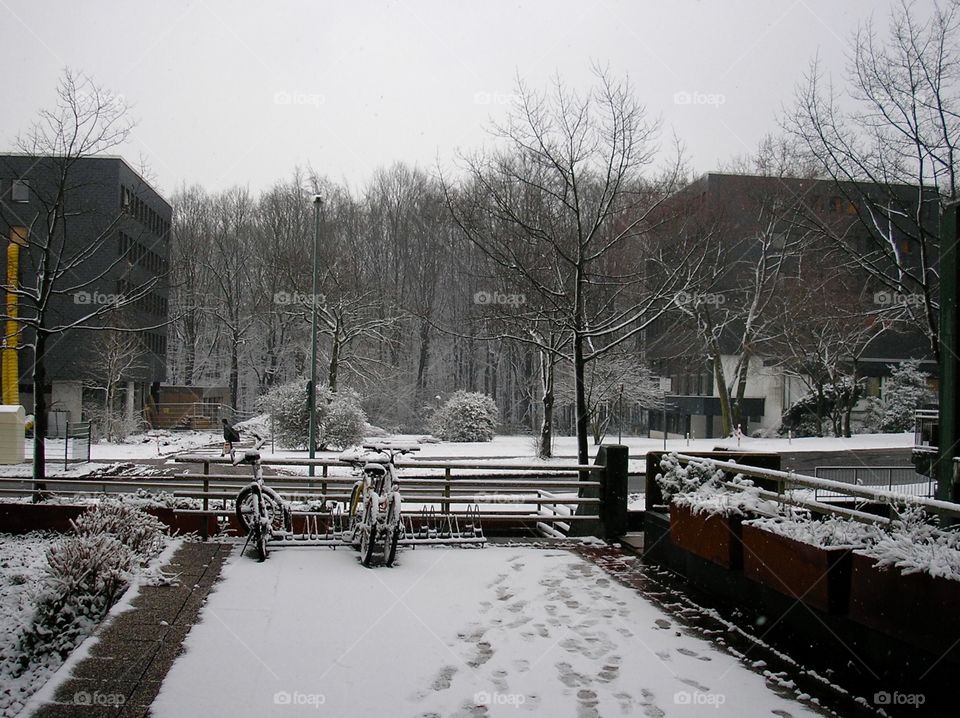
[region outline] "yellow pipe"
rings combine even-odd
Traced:
[[[27,232],[26,227],[12,227],[10,231],[10,240],[7,250],[7,262],[6,283],[10,290],[6,294],[6,319],[2,355],[0,362],[0,385],[2,385],[2,402],[6,405],[19,405],[19,373],[18,360],[19,338],[19,324],[17,320],[18,306],[17,296],[13,291],[18,287],[19,277],[19,256],[21,246],[26,246]]]

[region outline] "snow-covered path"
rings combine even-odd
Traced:
[[[353,550],[291,549],[274,551],[265,565],[235,553],[186,642],[187,652],[174,663],[151,710],[154,718],[178,718],[185,715],[232,716],[299,716],[455,717],[535,715],[584,718],[592,716],[808,716],[816,713],[767,689],[763,678],[702,639],[689,635],[635,591],[617,583],[595,565],[568,551],[497,547],[480,550],[424,549],[403,551],[395,568],[362,569]]]

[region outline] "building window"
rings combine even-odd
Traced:
[[[29,185],[28,180],[18,179],[13,181],[12,185],[11,196],[12,201],[17,202],[30,202],[29,189]]]

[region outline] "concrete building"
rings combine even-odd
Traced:
[[[112,363],[120,373],[121,395],[116,398],[132,416],[142,409],[166,375],[168,281],[167,274],[172,207],[121,158],[104,156],[79,159],[65,171],[62,159],[15,154],[0,154],[0,223],[6,260],[5,287],[36,290],[44,253],[41,245],[49,238],[48,256],[60,265],[46,271],[58,272],[57,285],[49,302],[45,327],[68,327],[68,331],[49,337],[45,353],[49,409],[74,422],[86,418],[84,395],[93,401],[105,379],[103,373]],[[12,319],[35,316],[37,300],[6,292],[2,388],[5,403],[15,396],[28,412],[32,412],[32,333],[25,322]],[[139,331],[113,336],[137,336],[133,362],[113,362],[104,332],[75,327],[97,307],[116,304],[136,296],[137,300],[82,325],[119,326]],[[51,210],[59,191],[64,195],[56,232],[49,237]]]
[[[669,241],[703,242],[715,247],[716,272],[700,301],[714,301],[713,318],[727,310],[726,325],[715,325],[713,353],[704,344],[698,320],[676,306],[646,332],[643,343],[644,358],[658,375],[670,379],[666,431],[672,436],[720,437],[721,433],[721,402],[710,354],[718,353],[728,384],[742,353],[743,319],[749,308],[736,304],[757,265],[761,244],[781,250],[776,270],[784,292],[808,288],[822,281],[829,292],[830,271],[836,271],[836,237],[866,257],[875,245],[858,214],[883,203],[912,210],[899,226],[892,222],[882,228],[889,245],[907,265],[919,256],[912,217],[920,217],[923,227],[935,233],[938,220],[938,197],[910,186],[838,185],[828,180],[771,177],[710,173],[695,181],[664,205],[658,234]],[[780,425],[783,413],[809,390],[796,368],[788,369],[774,331],[756,337],[751,345],[741,414],[744,434],[773,431]],[[890,365],[912,358],[921,360],[924,370],[935,376],[938,371],[925,338],[920,332],[904,331],[901,323],[865,344],[856,361],[857,376],[865,380],[867,395],[879,396]],[[848,271],[848,292],[876,317],[867,321],[884,321],[882,311],[895,300],[867,274],[855,266]],[[650,414],[651,436],[663,436],[663,419],[658,411]],[[803,246],[795,255],[785,248]]]

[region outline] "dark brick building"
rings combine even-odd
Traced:
[[[141,329],[136,334],[141,344],[138,360],[122,377],[127,390],[127,406],[132,412],[141,408],[165,376],[166,366],[168,282],[167,275],[172,207],[121,158],[104,156],[79,159],[64,176],[61,159],[14,154],[1,154],[0,159],[0,231],[3,237],[5,285],[14,279],[21,288],[35,286],[41,257],[29,238],[46,236],[45,224],[58,191],[62,189],[64,198],[60,229],[54,234],[55,256],[73,259],[59,282],[61,292],[51,300],[46,326],[68,326],[84,318],[95,305],[115,303],[118,298],[144,294],[135,302],[97,319],[97,323]],[[103,363],[103,332],[73,329],[49,339],[45,356],[51,403],[49,409],[68,411],[72,420],[80,420],[83,381],[95,377]],[[21,347],[16,351],[20,400],[28,411],[32,411],[31,350]],[[4,332],[4,361],[10,363],[10,324]],[[20,300],[18,312],[21,317],[30,312],[30,301]],[[7,315],[10,311],[11,294],[7,293]],[[20,345],[33,339],[26,333]],[[9,371],[2,377],[10,384]]]

